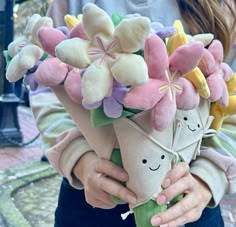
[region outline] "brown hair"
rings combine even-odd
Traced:
[[[186,23],[187,24],[191,34],[204,33],[210,33],[214,34],[215,39],[217,39],[221,41],[224,47],[224,53],[225,57],[228,55],[229,51],[233,44],[235,40],[236,24],[236,15],[235,11],[236,9],[236,0],[192,0],[176,0],[183,18]]]

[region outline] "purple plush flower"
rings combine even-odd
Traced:
[[[32,91],[33,91],[37,90],[38,86],[38,82],[35,79],[35,72],[40,64],[41,64],[42,61],[38,61],[34,67],[28,70],[28,71],[23,80],[24,83],[29,86]]]
[[[96,109],[102,105],[103,103],[103,110],[106,116],[110,117],[111,118],[117,118],[121,116],[123,109],[123,100],[125,95],[128,91],[128,88],[123,85],[120,83],[114,80],[113,84],[113,88],[111,96],[105,97],[102,101],[91,104],[86,103],[84,99],[82,103],[82,104],[85,108],[89,110]]]
[[[171,26],[166,26],[164,27],[161,23],[157,22],[153,22],[151,23],[152,33],[155,33],[157,35],[162,39],[169,37],[175,34],[176,32],[176,31],[175,27]]]

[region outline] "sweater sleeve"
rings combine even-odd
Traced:
[[[73,168],[76,163],[83,154],[92,149],[88,144],[85,139],[82,135],[74,122],[64,108],[60,103],[54,93],[52,93],[50,89],[41,86],[38,90],[30,95],[30,102],[33,114],[35,118],[37,125],[42,137],[43,143],[45,147],[47,157],[54,168],[62,175],[68,179],[72,186],[80,189],[82,185],[78,179],[76,179],[72,173]]]
[[[215,136],[204,139],[202,143],[201,153],[199,157],[191,163],[191,167],[190,172],[196,175],[200,178],[208,185],[212,192],[213,198],[209,205],[213,206],[217,205],[220,201],[224,194],[231,193],[236,193],[236,153],[235,149],[236,145],[236,115],[227,117],[226,116],[223,126],[219,132]]]
[[[65,15],[68,14],[69,10],[69,0],[54,0],[50,5],[47,12],[47,16],[52,18],[52,19],[54,23],[54,27],[56,27],[60,26],[65,25],[64,18]]]

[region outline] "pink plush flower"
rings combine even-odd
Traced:
[[[162,39],[152,33],[146,40],[144,49],[145,59],[148,66],[149,78],[148,82],[140,86],[133,86],[126,95],[124,99],[124,105],[131,108],[143,110],[151,110],[151,119],[153,127],[157,130],[162,130],[170,124],[174,118],[177,108],[185,110],[191,109],[197,107],[199,103],[199,96],[191,82],[183,77],[183,76],[197,66],[202,56],[204,47],[201,42],[195,42],[178,47],[169,58],[166,47]]]
[[[231,80],[229,79],[233,76],[233,72],[229,65],[223,62],[224,55],[222,43],[218,40],[214,40],[209,47],[209,48],[204,50],[204,53],[202,58],[199,64],[199,67],[205,76],[210,90],[210,95],[209,99],[212,101],[217,101],[220,105],[225,106],[229,105],[228,104],[228,94],[227,87],[225,82]]]
[[[81,84],[81,77],[79,69],[73,67],[61,62],[58,58],[52,57],[46,59],[40,64],[35,73],[35,79],[38,83],[47,87],[52,87],[60,85],[64,85],[65,90],[68,95],[73,102],[81,104],[82,103]]]

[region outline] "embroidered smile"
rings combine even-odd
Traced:
[[[160,168],[160,164],[158,167],[154,169],[150,167],[148,168],[152,171],[156,171]]]
[[[188,129],[193,132],[197,130],[195,129],[191,129],[189,125],[187,125]]]

